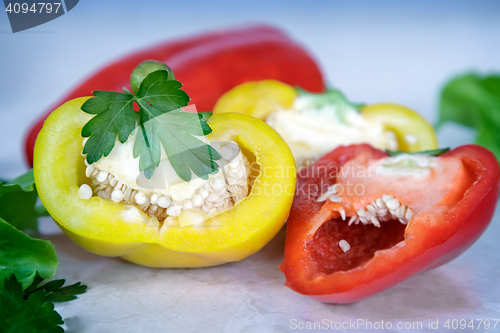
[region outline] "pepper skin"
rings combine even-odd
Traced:
[[[237,85],[250,80],[274,79],[315,92],[324,91],[324,82],[318,66],[308,53],[281,31],[269,26],[254,26],[249,28],[236,29],[206,34],[174,41],[168,41],[124,57],[102,68],[68,93],[52,106],[31,128],[25,140],[25,152],[28,163],[33,166],[33,148],[37,135],[49,113],[65,102],[78,97],[89,96],[93,90],[121,91],[123,87],[129,87],[129,77],[133,69],[144,60],[155,60],[168,64],[175,74],[177,80],[183,82],[186,91],[192,99],[191,103],[196,105],[198,111],[205,112],[211,111],[219,96]]]
[[[383,125],[385,129],[392,131],[395,134],[398,141],[398,149],[407,152],[414,152],[437,149],[438,145],[437,135],[432,125],[421,115],[413,110],[401,105],[389,103],[380,103],[378,104],[366,105],[361,107],[360,112],[366,120],[372,123],[379,123]],[[412,140],[407,139],[412,137]]]
[[[442,265],[454,259],[471,246],[485,230],[492,218],[498,198],[499,188],[499,165],[493,154],[485,148],[475,145],[468,145],[457,148],[438,157],[442,161],[454,159],[466,171],[454,178],[454,183],[443,184],[446,195],[427,210],[416,212],[406,226],[395,220],[384,229],[384,221],[381,228],[370,225],[350,225],[333,215],[333,207],[342,203],[316,202],[318,195],[301,194],[301,189],[325,180],[330,186],[340,177],[325,178],[314,174],[313,170],[324,168],[337,170],[351,161],[374,161],[387,156],[384,152],[375,149],[368,145],[354,145],[336,149],[320,159],[305,172],[298,175],[297,193],[288,219],[284,261],[279,268],[286,275],[286,286],[299,293],[324,302],[335,303],[349,303],[361,300],[397,284],[413,275]],[[398,244],[385,245],[366,257],[361,263],[347,269],[337,269],[339,264],[348,263],[342,257],[356,250],[372,232],[381,232],[381,239],[389,233],[399,234]],[[436,191],[438,185],[428,187],[427,193],[415,192],[409,188],[419,185],[415,183],[402,185],[406,192],[424,201]],[[338,240],[353,236],[351,249],[344,253],[339,249]],[[316,235],[327,222],[340,229],[330,228],[330,233],[322,238]],[[316,259],[318,254],[324,256],[326,261],[336,260],[337,266],[327,267]],[[432,175],[438,181],[443,174]],[[318,252],[316,248],[321,248],[323,252]]]
[[[372,124],[380,124],[386,130],[392,131],[395,135],[398,142],[398,150],[409,152],[438,149],[437,135],[433,127],[425,118],[415,111],[404,106],[390,103],[379,103],[381,104],[363,105],[359,110],[364,119]],[[280,109],[289,109],[298,95],[297,91],[293,86],[274,80],[262,80],[253,82],[246,82],[235,87],[221,96],[214,106],[213,114],[228,112],[238,112],[248,114],[264,121],[271,112]]]
[[[256,252],[272,239],[283,225],[288,215],[294,195],[296,179],[294,160],[289,148],[278,134],[262,121],[246,115],[236,114],[214,115],[207,121],[213,131],[207,138],[212,141],[236,141],[250,160],[256,161],[260,169],[248,196],[233,207],[206,220],[201,225],[182,227],[178,225],[160,227],[151,222],[149,216],[134,206],[96,197],[87,200],[79,199],[78,192],[79,186],[86,181],[84,159],[81,154],[83,139],[80,134],[83,126],[92,116],[80,110],[81,106],[88,97],[69,101],[54,111],[47,119],[36,141],[34,156],[34,176],[40,198],[47,210],[65,233],[84,249],[103,256],[116,256],[141,265],[156,267],[197,267],[210,266],[240,260]],[[282,191],[277,196],[277,189]]]

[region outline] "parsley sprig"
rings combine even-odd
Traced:
[[[0,306],[2,310],[0,313],[0,322],[2,322],[3,332],[65,332],[61,326],[64,323],[60,315],[54,309],[54,305],[46,300],[45,293],[41,290],[31,294],[25,299],[21,284],[17,280],[14,274],[5,280],[0,295]]]
[[[9,223],[19,229],[26,229],[37,230],[37,220],[39,217],[48,215],[43,205],[36,205],[38,196],[34,185],[33,170],[31,170],[11,181],[7,182],[0,181],[0,218],[9,221]]]
[[[45,280],[37,275],[34,281],[24,292],[23,300],[27,300],[31,294],[43,291],[46,301],[51,302],[65,302],[75,300],[77,296],[86,292],[88,286],[84,285],[80,282],[67,286],[63,287],[65,280],[63,279],[54,280],[44,283],[42,282]]]
[[[444,123],[453,122],[476,130],[476,134],[474,142],[487,148],[496,155],[500,163],[500,72],[486,74],[482,74],[474,72],[466,73],[457,76],[448,81],[441,92],[439,110],[439,120],[435,128],[440,128]]]
[[[137,128],[133,152],[134,159],[139,157],[139,168],[149,180],[161,161],[162,146],[172,166],[180,178],[190,182],[192,170],[198,177],[207,179],[209,174],[217,172],[219,167],[214,161],[221,158],[215,149],[208,144],[197,138],[211,133],[211,129],[206,122],[206,116],[200,114],[184,112],[181,107],[186,106],[191,98],[181,89],[182,84],[176,80],[168,70],[156,70],[146,75],[135,94],[124,88],[123,93],[116,92],[98,91],[93,92],[94,97],[86,101],[81,108],[84,112],[95,115],[82,129],[82,136],[89,138],[84,147],[83,151],[89,164],[96,162],[103,156],[108,156],[115,144],[117,138],[123,144],[133,133]],[[133,106],[135,102],[140,110],[136,113]]]
[[[0,324],[0,332],[64,332],[62,327],[63,321],[60,315],[55,311],[53,302],[62,302],[74,300],[76,296],[85,292],[87,287],[80,282],[64,287],[65,280],[46,281],[54,276],[58,265],[58,261],[54,245],[48,241],[29,237],[22,229],[37,229],[37,217],[48,213],[40,206],[35,206],[37,196],[32,169],[26,173],[9,182],[0,182]]]
[[[77,283],[63,288],[65,280],[54,280],[46,283],[41,286],[37,286],[43,279],[38,276],[30,287],[23,291],[22,284],[17,280],[16,275],[12,274],[3,281],[3,286],[0,290],[0,321],[2,324],[2,332],[64,332],[64,330],[60,325],[64,323],[61,316],[55,311],[53,302],[64,302],[76,299],[77,295],[85,293],[87,286]]]

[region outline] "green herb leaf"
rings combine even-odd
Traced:
[[[147,75],[141,84],[138,92],[136,96],[136,99],[147,102],[162,112],[167,112],[178,109],[183,106],[186,106],[190,100],[188,95],[181,89],[182,85],[179,81],[173,80],[169,80],[169,73],[164,70],[159,70]],[[140,107],[143,103],[139,104]]]
[[[385,152],[390,156],[396,156],[404,154],[409,155],[421,155],[438,156],[451,150],[449,149],[451,148],[440,148],[442,149],[428,150],[417,152],[411,152],[397,151],[387,150],[386,148]]]
[[[29,287],[24,290],[24,294],[26,295],[26,294],[31,292],[35,290],[39,284],[43,282],[45,280],[38,274],[37,273],[32,283]]]
[[[43,290],[39,290],[30,294],[25,300],[24,297],[21,284],[17,279],[15,275],[12,275],[0,281],[3,286],[0,290],[0,316],[1,330],[6,333],[29,332],[64,332],[63,328],[59,326],[64,323],[60,315],[54,309],[54,305],[46,299],[46,296]]]
[[[91,114],[96,114],[82,129],[82,137],[90,137],[84,146],[83,153],[86,154],[87,163],[91,164],[97,161],[103,156],[108,156],[114,146],[117,136],[121,144],[125,142],[136,126],[136,113],[133,109],[134,96],[117,92],[97,91],[93,92],[94,97],[86,101],[81,108],[84,112]]]
[[[472,73],[456,77],[449,81],[442,90],[440,101],[440,112],[437,127],[441,126],[445,122],[454,122],[477,130],[477,136],[474,142],[491,150],[500,162],[500,75],[497,74],[486,76]]]
[[[212,116],[212,111],[208,112],[199,112],[198,115],[201,116],[200,119],[200,121],[205,122]],[[210,132],[211,134],[211,130],[210,128]]]
[[[211,130],[207,123],[201,120],[204,116],[194,113],[188,113],[181,110],[177,110],[162,114],[155,108],[146,104],[140,106],[143,111],[141,118],[141,126],[142,132],[138,133],[134,146],[133,153],[134,158],[140,157],[139,167],[141,171],[145,170],[145,176],[151,178],[152,174],[151,169],[157,167],[161,160],[160,141],[163,146],[172,166],[180,178],[189,182],[191,178],[191,169],[199,178],[208,179],[208,174],[217,172],[219,166],[213,161],[221,158],[217,151],[212,147],[194,136],[201,136],[209,134]]]
[[[153,118],[187,105],[189,101],[189,97],[184,91],[180,90],[182,84],[177,81],[169,79],[169,72],[164,70],[160,70],[148,74],[141,83],[136,97],[136,101],[140,107],[139,130],[133,150],[134,158],[140,157],[140,171],[144,171],[145,176],[150,180],[156,167],[158,167],[161,159],[161,147],[159,141],[158,135],[152,135],[156,131],[162,131],[161,127],[154,126],[155,123],[150,122]]]
[[[51,216],[50,215],[50,214],[43,205],[35,205],[34,210],[35,213],[37,217]]]
[[[189,96],[181,89],[182,85],[179,81],[174,80],[170,70],[157,70],[149,73],[150,68],[143,63],[136,68],[138,75],[132,75],[134,86],[138,86],[138,80],[147,74],[138,87],[136,95],[124,88],[124,93],[98,91],[94,92],[95,97],[84,103],[82,110],[91,114],[97,114],[82,128],[82,136],[89,137],[83,151],[89,164],[98,161],[103,155],[107,156],[113,148],[118,134],[119,141],[124,143],[137,126],[133,151],[134,158],[139,158],[140,171],[144,171],[145,176],[150,179],[161,161],[163,147],[168,158],[174,169],[181,179],[187,181],[191,180],[191,170],[199,177],[207,179],[208,174],[218,172],[218,165],[213,161],[221,158],[217,151],[207,144],[193,136],[204,136],[212,132],[206,121],[211,113],[196,114],[184,112],[181,108],[189,103]],[[132,105],[135,101],[139,107],[139,112],[134,114]],[[154,67],[158,67],[158,63],[153,63]]]
[[[76,299],[78,295],[85,293],[87,289],[87,285],[83,285],[79,282],[65,287],[63,287],[65,280],[62,279],[58,280],[53,280],[46,283],[40,286],[39,283],[42,281],[36,281],[26,290],[24,295],[24,299],[28,299],[29,295],[40,290],[44,292],[47,301],[54,302],[65,302],[70,301]]]
[[[31,230],[37,230],[37,221],[38,215],[35,210],[35,206],[37,199],[37,191],[25,192],[18,186],[17,190],[0,195],[0,217],[15,227],[20,230],[30,229]]]
[[[37,218],[41,216],[46,216],[49,214],[42,205],[35,206],[37,199],[37,193],[34,184],[33,170],[32,169],[24,174],[9,182],[1,183],[0,181],[0,217],[7,221],[12,225],[21,230],[28,229],[37,230]]]
[[[43,280],[54,276],[57,268],[58,262],[54,246],[48,241],[33,239],[18,229],[23,229],[27,228],[36,229],[36,217],[49,214],[42,205],[36,206],[37,194],[34,184],[33,170],[7,183],[0,183],[0,248],[0,310],[1,332],[64,332],[60,326],[63,322],[59,314],[54,310],[54,306],[51,302],[72,300],[79,294],[84,293],[87,287],[77,283],[63,288],[64,280],[52,281],[38,287]],[[8,218],[10,223],[1,218]]]
[[[9,182],[5,183],[0,182],[0,195],[14,191],[18,191],[19,189],[23,191],[28,192],[34,191],[35,187],[34,186],[34,182],[33,169],[31,169],[22,175]]]
[[[364,104],[350,102],[345,95],[339,90],[330,88],[326,92],[320,93],[311,93],[298,87],[296,87],[299,97],[304,101],[298,111],[315,109],[316,110],[320,110],[327,106],[335,114],[339,121],[345,122],[349,113],[358,113],[360,109]]]
[[[31,238],[23,232],[17,229],[2,219],[0,219],[0,235],[2,235],[0,242],[0,282],[13,273],[25,289],[32,284],[38,274],[45,279],[52,277],[56,271],[58,263],[57,257],[54,246],[50,242]]]

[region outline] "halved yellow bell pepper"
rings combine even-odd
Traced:
[[[294,159],[287,145],[275,131],[262,121],[247,115],[233,113],[212,116],[208,121],[213,131],[207,138],[212,141],[236,141],[249,160],[257,163],[259,167],[249,195],[230,209],[208,218],[199,226],[162,225],[134,206],[94,197],[88,200],[80,199],[78,193],[79,186],[86,182],[84,159],[81,154],[83,139],[80,134],[83,126],[92,116],[79,110],[88,97],[71,100],[61,106],[48,117],[37,139],[34,154],[34,177],[41,201],[63,231],[79,245],[90,252],[106,256],[117,256],[138,264],[156,267],[198,267],[216,265],[243,259],[261,249],[280,230],[288,215],[294,195],[296,180]]]
[[[294,100],[298,95],[296,89],[289,85],[276,80],[268,79],[259,81],[251,81],[238,85],[221,96],[217,101],[213,111],[214,113],[235,112],[248,114],[264,121],[270,113],[278,108],[290,108]]]
[[[431,150],[439,148],[436,132],[433,127],[423,116],[409,108],[401,105],[389,103],[382,103],[378,104],[374,104],[361,107],[360,111],[362,115],[367,121],[375,123],[380,123],[384,128],[393,132],[396,136],[398,143],[398,149],[407,152],[415,152],[427,150]]]
[[[396,135],[399,150],[410,152],[437,149],[438,145],[437,137],[433,127],[425,118],[415,111],[400,105],[388,103],[361,106],[359,110],[361,114],[368,122],[382,125],[384,129],[391,131]],[[243,83],[235,87],[220,97],[213,110],[214,114],[229,112],[238,112],[248,114],[263,120],[272,112],[278,109],[289,109],[298,95],[294,87],[276,80],[263,80]]]

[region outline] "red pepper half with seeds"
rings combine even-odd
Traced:
[[[456,258],[474,243],[486,229],[492,218],[499,195],[499,165],[494,155],[485,148],[475,145],[466,145],[437,156],[425,154],[399,154],[391,156],[368,145],[355,145],[338,148],[324,156],[308,168],[300,171],[298,175],[297,191],[288,221],[284,260],[280,267],[286,278],[286,286],[297,292],[324,302],[335,303],[349,303],[361,300],[393,286],[419,272],[438,267]]]
[[[140,63],[146,60],[155,60],[168,64],[175,73],[176,78],[184,84],[191,99],[191,104],[196,104],[197,110],[203,112],[210,112],[220,96],[241,83],[266,79],[272,79],[313,92],[323,92],[325,85],[319,68],[314,59],[298,44],[282,31],[271,26],[259,25],[204,34],[188,38],[164,42],[128,55],[102,68],[73,89],[52,106],[48,110],[31,128],[25,140],[25,152],[28,163],[33,166],[33,151],[36,138],[47,116],[54,110],[66,102],[75,98],[89,96],[94,90],[121,91],[123,87],[129,88],[130,73]]]

